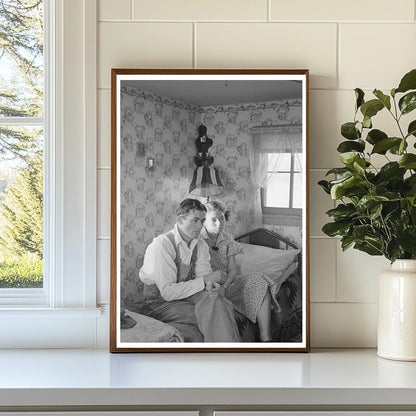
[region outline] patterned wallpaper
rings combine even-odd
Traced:
[[[176,204],[185,198],[193,196],[187,193],[195,166],[193,159],[196,152],[194,141],[198,135],[198,127],[201,123],[207,126],[207,135],[215,142],[209,150],[215,159],[214,164],[218,169],[224,188],[223,194],[212,198],[221,201],[231,212],[231,218],[227,225],[228,231],[234,235],[239,235],[249,229],[249,224],[245,224],[245,210],[252,187],[250,177],[249,154],[251,150],[250,135],[250,128],[254,126],[284,124],[299,124],[301,120],[301,102],[297,100],[231,105],[216,107],[200,107],[147,93],[122,84],[121,91],[120,197],[121,211],[121,222],[119,226],[121,234],[121,258],[122,300],[127,296],[134,299],[142,287],[138,276],[146,246],[152,241],[153,237],[171,229],[175,221]],[[154,158],[155,163],[152,170],[147,168],[147,158]]]

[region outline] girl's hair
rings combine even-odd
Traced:
[[[218,201],[210,201],[205,204],[207,211],[218,211],[224,214],[225,219],[227,222],[230,216],[230,211],[225,209],[225,207]]]

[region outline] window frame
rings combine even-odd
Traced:
[[[48,72],[45,84],[49,82],[49,104],[54,110],[45,123],[53,140],[45,140],[45,175],[48,179],[44,189],[51,197],[44,209],[47,220],[45,240],[49,246],[45,250],[50,275],[45,289],[47,301],[43,303],[14,296],[3,297],[0,307],[0,333],[7,334],[0,341],[0,348],[15,348],[96,347],[99,328],[104,325],[96,319],[101,316],[101,309],[96,306],[96,276],[97,164],[96,160],[97,136],[96,116],[97,84],[96,66],[97,50],[97,0],[44,0],[48,5],[49,23],[46,27],[50,51],[49,58],[55,70]]]
[[[262,211],[264,215],[283,215],[297,217],[301,218],[302,214],[302,209],[298,208],[293,208],[293,200],[294,178],[294,174],[301,171],[294,171],[295,163],[295,152],[288,149],[283,153],[291,153],[291,162],[290,171],[278,171],[281,173],[290,173],[289,203],[289,207],[271,207],[265,205],[267,190],[266,188],[262,187],[260,192],[261,198],[261,203]],[[267,170],[267,173],[277,173],[277,171],[273,171]],[[267,154],[274,154],[275,152],[268,151]]]
[[[50,260],[53,256],[49,255],[50,248],[53,244],[50,240],[48,223],[51,210],[49,206],[52,201],[47,192],[49,179],[51,176],[49,166],[51,159],[49,152],[50,147],[48,137],[51,136],[53,114],[50,114],[53,109],[51,103],[54,92],[52,88],[51,78],[54,72],[49,70],[53,61],[52,50],[50,42],[53,31],[51,27],[52,19],[50,18],[53,4],[53,0],[43,0],[43,24],[44,30],[43,34],[44,48],[43,60],[44,68],[43,114],[43,116],[29,117],[18,117],[0,116],[0,124],[15,127],[27,127],[31,126],[43,128],[44,142],[43,155],[43,199],[44,203],[43,212],[43,236],[44,248],[43,271],[43,288],[4,288],[0,289],[0,306],[5,305],[21,305],[44,306],[48,305],[49,301],[49,294]]]

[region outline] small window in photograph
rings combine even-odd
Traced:
[[[294,213],[302,208],[302,183],[301,162],[302,154],[288,151],[280,153],[268,153],[267,182],[263,190],[263,208],[272,213],[269,209],[285,209]]]

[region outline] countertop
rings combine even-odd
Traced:
[[[145,353],[111,354],[104,350],[62,350],[0,350],[0,407],[33,406],[156,406],[259,405],[290,406],[315,405],[324,406],[357,405],[416,406],[416,363],[392,361],[378,358],[374,349],[343,350],[314,350],[310,353],[231,353],[227,354],[211,353]]]

